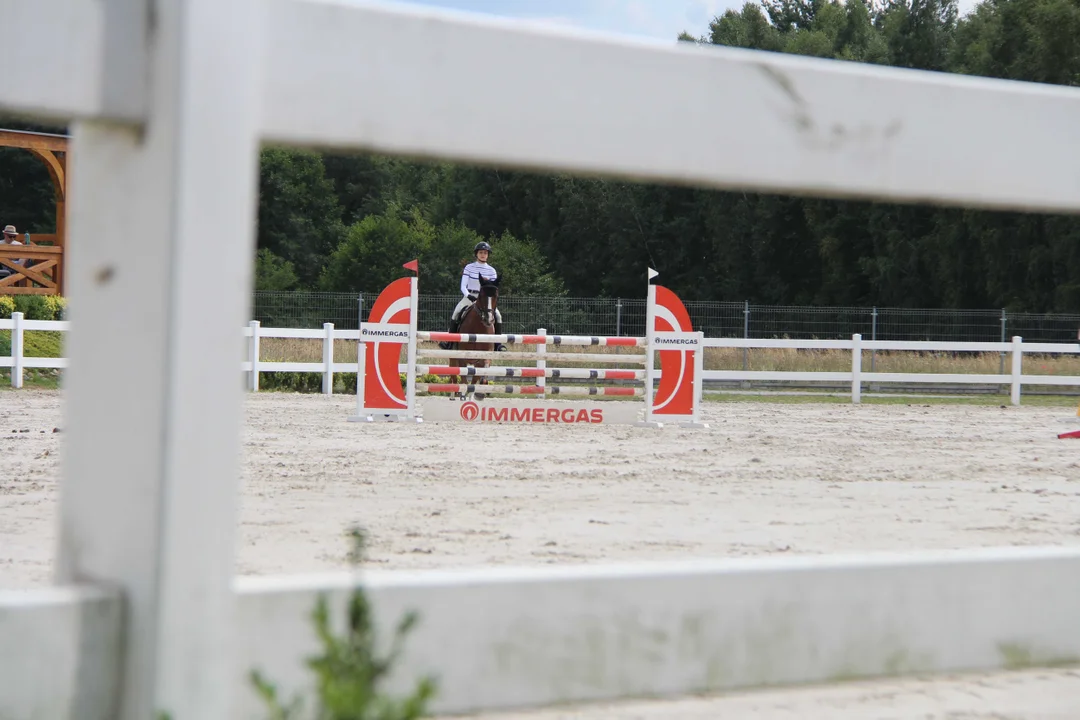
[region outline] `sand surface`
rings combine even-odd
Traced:
[[[1057,440],[1056,433],[1080,428],[1075,411],[1065,408],[820,404],[708,403],[704,414],[711,430],[546,426],[485,428],[461,425],[360,426],[346,422],[353,398],[265,394],[248,398],[237,564],[239,574],[312,572],[345,568],[348,546],[343,533],[355,523],[372,533],[371,563],[389,569],[501,564],[588,563],[625,560],[1013,545],[1068,545],[1080,543],[1080,441]],[[721,698],[595,706],[579,712],[566,710],[486,716],[503,720],[662,718],[1008,719],[1080,718],[1080,672],[1060,670],[948,679],[902,681],[754,693]],[[48,584],[55,550],[55,515],[64,433],[60,392],[0,390],[0,588]]]

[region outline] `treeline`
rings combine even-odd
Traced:
[[[968,308],[998,308],[1034,312],[1080,312],[1080,221],[1077,217],[979,211],[718,191],[418,162],[366,154],[319,153],[267,147],[261,157],[257,274],[259,289],[373,290],[399,275],[403,260],[420,257],[425,292],[455,292],[460,271],[476,241],[487,239],[495,249],[492,261],[504,275],[506,293],[640,297],[646,264],[661,270],[665,282],[688,300],[741,300],[769,304]],[[987,0],[961,19],[954,0],[894,0],[883,4],[852,0],[765,0],[716,17],[702,37],[682,36],[682,40],[906,67],[1068,85],[1080,85],[1080,0]],[[51,191],[43,169],[22,151],[2,151],[0,158],[0,219],[37,232],[51,229]],[[941,127],[943,135],[964,133],[965,127]]]

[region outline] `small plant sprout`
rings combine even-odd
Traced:
[[[381,692],[380,686],[400,656],[406,636],[415,626],[419,618],[414,612],[407,613],[397,625],[391,647],[385,656],[379,657],[376,648],[376,636],[370,604],[363,588],[358,587],[351,592],[347,608],[348,627],[344,637],[336,637],[331,628],[329,607],[325,595],[320,595],[312,614],[313,624],[322,649],[321,654],[308,658],[307,665],[314,672],[317,704],[313,714],[304,713],[303,717],[315,720],[413,720],[426,716],[428,704],[436,692],[436,682],[430,677],[422,678],[413,692],[404,698],[389,697]],[[276,687],[257,670],[252,670],[251,680],[270,713],[268,720],[290,720],[301,717],[302,703],[301,698],[295,698],[287,705],[282,704]],[[347,559],[355,567],[361,565],[365,558],[366,534],[358,527],[347,531],[352,543]]]

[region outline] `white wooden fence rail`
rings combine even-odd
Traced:
[[[859,403],[863,386],[869,383],[885,385],[891,383],[1009,385],[1012,405],[1020,405],[1023,385],[1038,385],[1068,388],[1080,386],[1080,375],[1023,374],[1023,354],[1080,355],[1080,343],[1024,343],[1019,336],[1009,342],[865,341],[857,334],[848,340],[705,338],[704,347],[842,350],[851,353],[851,372],[812,371],[705,370],[703,380],[754,381],[841,382],[850,384],[852,403]],[[258,390],[260,374],[266,372],[318,373],[322,375],[322,392],[330,395],[333,390],[335,373],[357,373],[356,362],[339,362],[334,359],[335,341],[344,340],[359,341],[358,330],[337,330],[332,323],[325,323],[321,329],[265,328],[257,321],[252,321],[241,331],[248,344],[248,359],[240,363],[241,372],[247,373],[249,390]],[[902,373],[870,372],[862,370],[862,354],[869,351],[954,352],[965,353],[1010,353],[1010,370],[1008,374],[943,373]],[[12,368],[11,385],[17,388],[23,385],[23,370],[29,368],[66,368],[67,359],[31,357],[23,355],[23,332],[30,330],[66,331],[69,327],[68,321],[23,321],[21,313],[14,313],[11,320],[0,320],[0,330],[12,330],[12,356],[0,356],[0,367]],[[260,361],[261,340],[266,338],[289,338],[321,341],[322,362]],[[552,356],[539,352],[539,344],[535,366],[540,367]],[[404,373],[408,366],[402,363],[398,369]]]
[[[1015,210],[1080,212],[1080,89],[956,76],[735,49],[642,42],[360,0],[0,0],[5,36],[63,40],[22,44],[0,71],[0,112],[72,124],[68,206],[70,327],[65,385],[65,445],[54,590],[0,594],[0,718],[223,720],[249,714],[253,697],[241,674],[252,658],[310,689],[300,663],[313,642],[305,618],[315,592],[347,588],[355,577],[235,582],[233,561],[243,390],[235,371],[251,285],[259,142],[268,141],[711,187]],[[425,611],[424,639],[409,650],[406,674],[431,666],[448,679],[439,707],[478,709],[815,679],[1059,663],[1080,658],[1075,610],[1080,600],[1080,550],[1024,549],[919,556],[910,560],[812,558],[796,562],[732,561],[688,569],[495,570],[452,578],[444,573],[381,575],[372,580],[381,618],[409,605]],[[206,258],[220,281],[206,293]]]

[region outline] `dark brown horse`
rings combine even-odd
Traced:
[[[476,300],[470,307],[463,311],[457,333],[465,334],[495,334],[496,309],[498,302],[498,289],[497,284],[480,277],[480,289]],[[449,364],[453,367],[467,367],[486,368],[491,366],[491,359],[475,359],[453,358]],[[457,350],[473,350],[494,351],[495,343],[489,342],[465,342],[454,345]],[[488,378],[484,376],[474,376],[461,375],[458,380],[460,384],[488,385]],[[461,399],[468,399],[468,392],[458,395]],[[476,392],[477,399],[483,399],[484,395]]]

